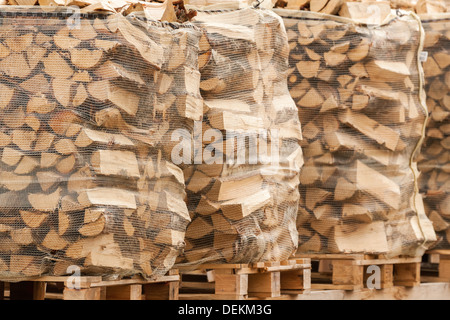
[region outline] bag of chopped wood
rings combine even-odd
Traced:
[[[285,260],[293,254],[298,246],[296,220],[299,197],[298,185],[300,168],[304,162],[300,145],[301,130],[296,107],[287,89],[288,47],[286,33],[281,19],[269,10],[247,8],[224,12],[198,12],[192,23],[204,30],[205,35],[200,42],[201,92],[204,99],[204,116],[202,125],[194,128],[195,146],[193,164],[184,169],[189,212],[193,218],[186,231],[186,251],[177,261],[176,266],[198,265],[204,263],[244,263]]]
[[[170,160],[170,133],[178,129],[190,130],[194,122],[201,119],[203,106],[199,90],[198,47],[201,31],[189,24],[165,24],[119,15],[81,14],[74,16],[63,9],[47,12],[39,9],[14,9],[0,12],[0,96],[0,147],[1,151],[0,166],[0,277],[17,279],[45,274],[62,275],[79,269],[80,273],[121,276],[139,274],[146,277],[165,274],[184,247],[184,234],[190,218],[185,201],[183,171]]]
[[[193,8],[197,10],[205,11],[224,10],[232,10],[248,8],[252,6],[257,6],[260,8],[270,9],[274,7],[275,3],[275,0],[185,0],[185,5],[189,8]]]
[[[420,16],[425,32],[424,50],[429,55],[423,65],[425,76],[426,101],[429,113],[429,117],[424,141],[418,161],[418,166],[421,173],[420,180],[420,190],[424,196],[425,210],[437,233],[439,242],[436,244],[436,248],[445,249],[450,249],[450,13],[427,15]]]
[[[450,0],[361,0],[353,1],[331,0],[277,0],[274,5],[275,8],[281,8],[291,10],[301,10],[341,16],[357,20],[366,19],[371,20],[372,24],[385,14],[386,10],[391,11],[391,9],[400,9],[413,12],[418,14],[447,12],[449,7]]]
[[[288,77],[289,90],[297,105],[304,139],[302,143],[305,164],[300,174],[300,187],[301,199],[298,218],[299,244],[299,253],[361,253],[384,254],[391,256],[406,255],[420,255],[436,238],[430,222],[425,215],[417,184],[418,172],[414,158],[421,144],[427,114],[422,83],[423,73],[418,56],[421,51],[423,32],[420,22],[413,13],[393,12],[383,24],[367,25],[350,19],[317,13],[276,9],[275,12],[282,16],[287,30],[290,48],[290,73]]]

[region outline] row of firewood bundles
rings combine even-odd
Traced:
[[[289,258],[298,248],[297,216],[300,169],[303,164],[300,124],[296,106],[287,88],[288,52],[287,35],[280,17],[268,10],[246,9],[220,13],[200,13],[193,23],[166,23],[151,21],[138,14],[82,14],[74,20],[62,8],[44,12],[38,7],[32,11],[15,8],[0,15],[0,166],[0,278],[17,280],[42,275],[65,275],[79,267],[82,273],[121,277],[139,274],[148,277],[164,274],[172,267],[179,256],[179,263],[280,261]]]
[[[347,18],[311,12],[274,9],[283,18],[288,34],[290,52],[289,56],[290,68],[288,83],[291,96],[295,100],[302,125],[304,162],[300,177],[300,201],[297,224],[299,235],[299,253],[351,253],[384,254],[389,256],[408,255],[420,255],[437,239],[432,224],[425,214],[423,200],[418,191],[418,181],[417,156],[423,139],[427,116],[422,65],[419,58],[423,46],[424,34],[420,20],[413,14],[395,10],[379,23],[367,24]]]

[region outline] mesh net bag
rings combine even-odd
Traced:
[[[0,114],[0,157],[0,277],[19,279],[43,274],[63,275],[71,265],[80,267],[82,273],[118,276],[140,274],[146,277],[165,274],[184,247],[184,235],[190,218],[185,202],[183,170],[171,162],[170,132],[178,129],[191,130],[194,121],[201,119],[203,106],[199,90],[200,76],[198,69],[198,44],[201,34],[193,25],[165,24],[115,14],[109,15],[85,14],[75,17],[67,15],[64,10],[51,11],[12,9],[0,12]]]
[[[300,190],[301,196],[297,224],[299,235],[299,253],[354,253],[383,254],[391,256],[406,255],[419,255],[436,238],[431,225],[424,212],[423,202],[417,189],[417,165],[413,160],[422,140],[426,114],[422,84],[423,73],[418,60],[423,33],[418,19],[411,14],[398,12],[381,25],[371,25],[359,24],[349,19],[322,14],[276,9],[275,12],[282,16],[288,33],[290,52],[290,71],[288,82],[290,93],[297,105],[304,139],[302,145],[305,163],[300,174]]]
[[[281,19],[269,10],[247,8],[240,10],[221,12],[199,12],[193,23],[206,31],[200,42],[201,92],[204,102],[204,115],[202,125],[194,129],[195,147],[194,165],[187,165],[184,170],[189,211],[192,219],[186,231],[186,249],[175,265],[187,266],[205,263],[246,263],[285,260],[293,254],[298,246],[296,220],[299,197],[298,186],[300,169],[303,163],[302,151],[299,143],[301,131],[297,110],[287,88],[288,46],[286,34]]]
[[[450,90],[450,14],[420,16],[425,32],[424,50],[428,52],[427,61],[423,64],[425,76],[426,91],[429,116],[424,143],[423,143],[418,164],[421,173],[420,180],[420,190],[424,196],[424,200],[426,212],[433,224],[438,236],[438,242],[435,248],[450,249]]]
[[[270,9],[274,7],[276,0],[261,0],[263,1],[255,0],[186,0],[185,3],[186,7],[191,7],[203,11],[229,10],[241,9],[248,8],[253,5],[257,6],[260,8]]]

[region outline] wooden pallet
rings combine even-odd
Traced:
[[[422,282],[426,283],[429,282],[450,282],[450,250],[429,250],[424,256],[422,264],[422,270],[421,272]]]
[[[420,285],[421,257],[410,258],[402,257],[388,259],[380,255],[348,254],[298,254],[297,257],[302,258],[309,258],[312,262],[311,289],[318,290],[360,290],[366,288],[371,288],[382,289],[397,286],[412,287]],[[376,282],[377,275],[379,275],[379,281]]]
[[[167,275],[148,280],[138,276],[116,280],[105,280],[100,276],[80,276],[76,281],[76,285],[72,280],[75,278],[67,276],[44,276],[33,279],[29,281],[17,282],[0,282],[0,300],[6,299],[13,300],[51,300],[55,299],[62,300],[178,300],[180,277],[177,270],[171,270]]]
[[[418,286],[413,287],[395,286],[390,288],[380,289],[365,289],[352,291],[348,290],[313,290],[308,294],[290,296],[292,300],[360,300],[415,300],[450,300],[450,283],[422,283]]]
[[[180,300],[242,300],[283,298],[285,296],[291,294],[302,294],[310,291],[310,282],[311,266],[310,259],[293,259],[288,261],[245,264],[207,264],[199,266],[194,270],[187,268],[183,268],[179,269],[181,278],[180,289]]]

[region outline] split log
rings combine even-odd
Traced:
[[[418,195],[416,191],[415,166],[416,147],[420,144],[425,123],[426,107],[419,90],[421,74],[418,62],[410,58],[418,54],[420,33],[414,30],[419,26],[417,20],[408,15],[391,19],[389,5],[385,3],[375,3],[375,7],[385,14],[380,21],[371,21],[381,33],[375,33],[358,19],[346,20],[309,12],[297,12],[278,9],[274,11],[282,16],[290,37],[290,71],[288,83],[291,94],[296,102],[305,140],[301,141],[306,163],[300,175],[300,191],[302,200],[299,206],[297,226],[301,232],[299,239],[299,252],[389,254],[421,255],[424,236],[415,232],[411,221],[420,217],[414,225],[420,223],[428,237],[426,245],[431,245],[436,239],[428,219],[413,201]],[[370,2],[365,3],[351,2],[341,8],[342,15],[352,18],[370,17]],[[382,44],[393,30],[398,30],[403,35],[392,39],[388,48]],[[327,2],[322,1],[318,7]]]

